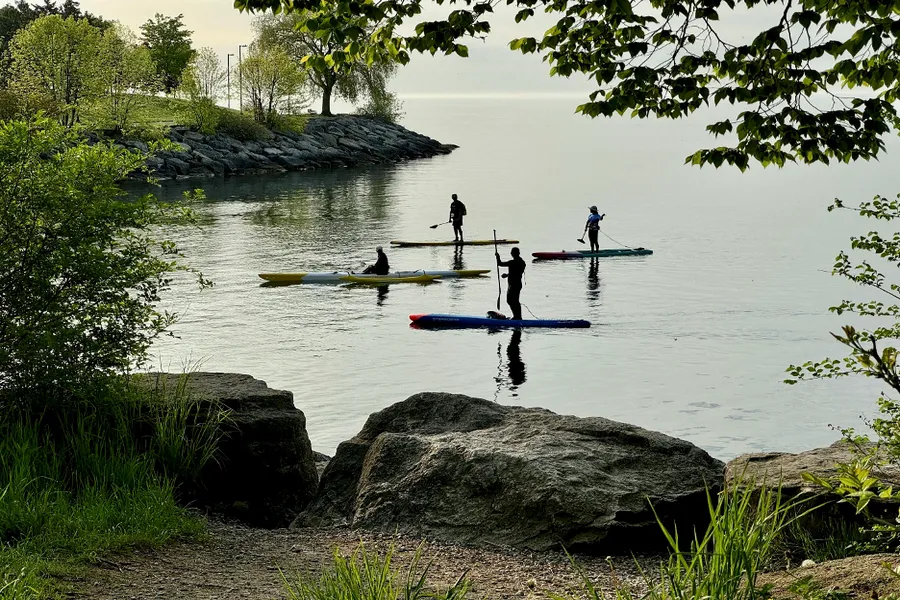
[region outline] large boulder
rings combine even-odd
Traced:
[[[291,392],[269,388],[265,382],[244,374],[196,372],[185,375],[154,373],[142,376],[156,389],[173,389],[180,385],[188,393],[201,400],[219,401],[232,411],[228,433],[221,445],[221,458],[206,468],[192,502],[259,527],[284,527],[313,500],[318,480],[316,461],[306,429],[305,414],[294,406]]]
[[[689,537],[693,528],[707,526],[706,485],[714,495],[723,485],[723,464],[693,444],[631,425],[600,418],[562,416],[543,409],[512,407],[461,395],[422,392],[371,416],[361,431],[352,439],[341,444],[323,472],[318,495],[293,526],[349,525],[354,528],[395,531],[466,544],[504,544],[536,551],[564,547],[612,554],[664,548],[665,542],[650,506],[668,526],[676,521],[682,536]]]

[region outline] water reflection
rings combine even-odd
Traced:
[[[465,262],[463,258],[463,246],[455,246],[454,254],[451,269],[456,270],[461,270],[465,269]]]
[[[497,385],[495,400],[499,395],[502,389],[507,389],[512,397],[518,397],[517,389],[526,382],[526,367],[521,356],[520,345],[522,337],[522,329],[514,329],[506,348],[506,368],[504,373],[504,362],[502,352],[502,343],[498,343],[498,374],[495,378]],[[494,329],[493,333],[498,332]]]
[[[386,284],[384,285],[379,285],[377,288],[377,301],[376,303],[378,307],[383,306],[388,294],[390,286]]]
[[[599,259],[595,257],[590,259],[587,278],[587,299],[592,306],[599,303],[600,297]]]
[[[273,265],[271,270],[357,270],[361,264],[359,256],[347,256],[340,251],[351,248],[386,246],[390,235],[389,229],[399,216],[396,204],[397,166],[372,166],[364,168],[298,172],[245,177],[171,181],[163,182],[155,192],[162,199],[177,200],[186,189],[203,188],[207,198],[193,206],[211,235],[210,242],[220,244],[218,237],[227,238],[229,244],[244,244],[251,248],[276,248],[288,264]],[[133,186],[135,192],[146,191],[146,187]],[[201,249],[192,255],[199,259],[203,253]],[[228,251],[222,244],[218,249]]]

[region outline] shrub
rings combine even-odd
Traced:
[[[0,92],[0,121],[5,121],[10,120],[16,117],[20,114],[21,108],[20,102],[18,96],[10,90],[6,89],[2,89]]]
[[[83,392],[89,397],[95,385],[102,385],[110,375],[122,373],[142,362],[152,341],[174,321],[175,315],[155,309],[161,293],[169,287],[169,273],[186,269],[174,244],[154,239],[146,232],[151,225],[165,221],[191,219],[187,209],[159,203],[152,195],[126,200],[118,182],[145,165],[146,155],[102,142],[90,146],[76,131],[68,131],[50,120],[0,122],[0,229],[4,234],[0,241],[0,391],[15,390],[14,398],[48,404]]]
[[[270,118],[271,124],[271,129],[275,131],[284,131],[302,134],[310,118],[308,115],[296,115],[276,114]]]
[[[244,115],[236,111],[225,109],[220,109],[219,118],[218,131],[229,136],[241,141],[257,141],[271,138],[271,132],[265,127],[256,122],[251,118]]]
[[[402,110],[403,103],[397,98],[395,94],[386,90],[376,90],[371,93],[366,103],[356,111],[358,114],[390,123],[396,123],[402,118],[404,114]]]

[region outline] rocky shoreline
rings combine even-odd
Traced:
[[[333,117],[311,116],[302,133],[287,131],[272,132],[269,139],[254,141],[243,141],[223,134],[205,135],[184,127],[172,127],[167,137],[178,146],[176,150],[158,152],[147,161],[155,178],[162,180],[201,177],[211,177],[358,166],[362,165],[400,162],[448,154],[458,146],[443,143],[395,124],[356,115],[341,115]],[[145,142],[134,140],[119,141],[121,146],[146,152],[149,148]]]
[[[410,559],[421,544],[435,560],[436,582],[441,585],[468,570],[479,594],[494,598],[547,598],[546,593],[571,591],[579,598],[580,576],[585,572],[605,594],[624,584],[640,596],[646,583],[637,571],[655,567],[668,550],[655,519],[680,532],[704,528],[709,522],[706,490],[714,494],[739,478],[752,485],[779,484],[788,498],[815,493],[802,478],[803,473],[831,476],[836,463],[850,461],[852,451],[842,443],[797,454],[777,453],[747,454],[725,464],[689,442],[609,419],[562,416],[543,409],[508,406],[456,394],[420,393],[371,415],[359,434],[339,445],[333,459],[312,451],[302,411],[294,406],[292,393],[273,389],[247,374],[193,373],[186,376],[155,374],[159,377],[182,377],[194,396],[220,400],[235,412],[224,457],[206,475],[206,492],[188,503],[212,516],[211,543],[128,557],[112,572],[97,575],[76,597],[105,599],[122,596],[203,598],[222,597],[270,598],[279,594],[279,579],[266,574],[287,565],[301,572],[317,573],[328,564],[333,547],[349,553],[360,540],[374,548],[398,547],[401,562]],[[806,574],[863,598],[900,591],[900,581],[885,566],[900,568],[897,555],[858,556],[799,567],[788,559],[788,569],[763,574],[775,598],[788,598],[790,584]],[[206,575],[216,571],[224,589],[210,590]],[[576,552],[583,572],[573,568],[563,550]],[[840,504],[833,517],[854,520]],[[881,473],[888,481],[900,483],[900,473]]]

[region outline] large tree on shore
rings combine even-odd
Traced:
[[[333,60],[334,53],[343,51],[342,35],[321,36],[311,27],[318,15],[310,11],[296,11],[288,14],[264,16],[253,21],[258,39],[265,45],[276,44],[284,49],[288,55],[307,71],[310,90],[321,94],[321,115],[332,115],[331,100],[344,99],[354,104],[363,99],[377,97],[387,94],[387,84],[396,72],[397,64],[388,54],[373,54],[378,60],[366,61],[366,48],[361,48],[355,60],[343,62]],[[345,32],[367,27],[366,23],[358,18],[349,18],[341,26],[341,31]],[[375,27],[368,26],[366,30],[371,34]]]
[[[182,74],[195,55],[191,39],[192,32],[186,29],[182,20],[184,16],[170,17],[157,13],[154,18],[147,21],[141,26],[142,36],[142,41],[149,49],[163,83],[166,92],[171,93],[178,87]]]
[[[849,161],[876,157],[884,148],[883,138],[898,121],[895,101],[900,93],[900,70],[896,58],[900,48],[900,0],[643,0],[507,0],[516,9],[515,21],[525,21],[541,10],[559,18],[540,38],[524,37],[510,41],[511,48],[525,53],[542,52],[553,76],[587,75],[598,87],[578,110],[588,116],[682,117],[710,104],[730,103],[736,106],[730,119],[709,123],[709,132],[729,138],[723,146],[700,150],[687,160],[697,164],[732,164],[746,169],[751,159],[764,163]],[[328,37],[342,48],[325,58],[338,66],[372,54],[373,45],[388,52],[397,62],[406,63],[412,51],[466,55],[465,39],[489,35],[494,3],[489,0],[460,0],[444,20],[418,22],[410,35],[400,35],[401,25],[409,25],[426,3],[440,0],[390,0],[374,3],[363,0],[235,0],[235,6],[243,10],[318,11],[307,26],[319,36]],[[728,36],[726,22],[764,23],[752,37]],[[344,19],[359,16],[376,28],[371,34],[366,27],[344,28]]]

